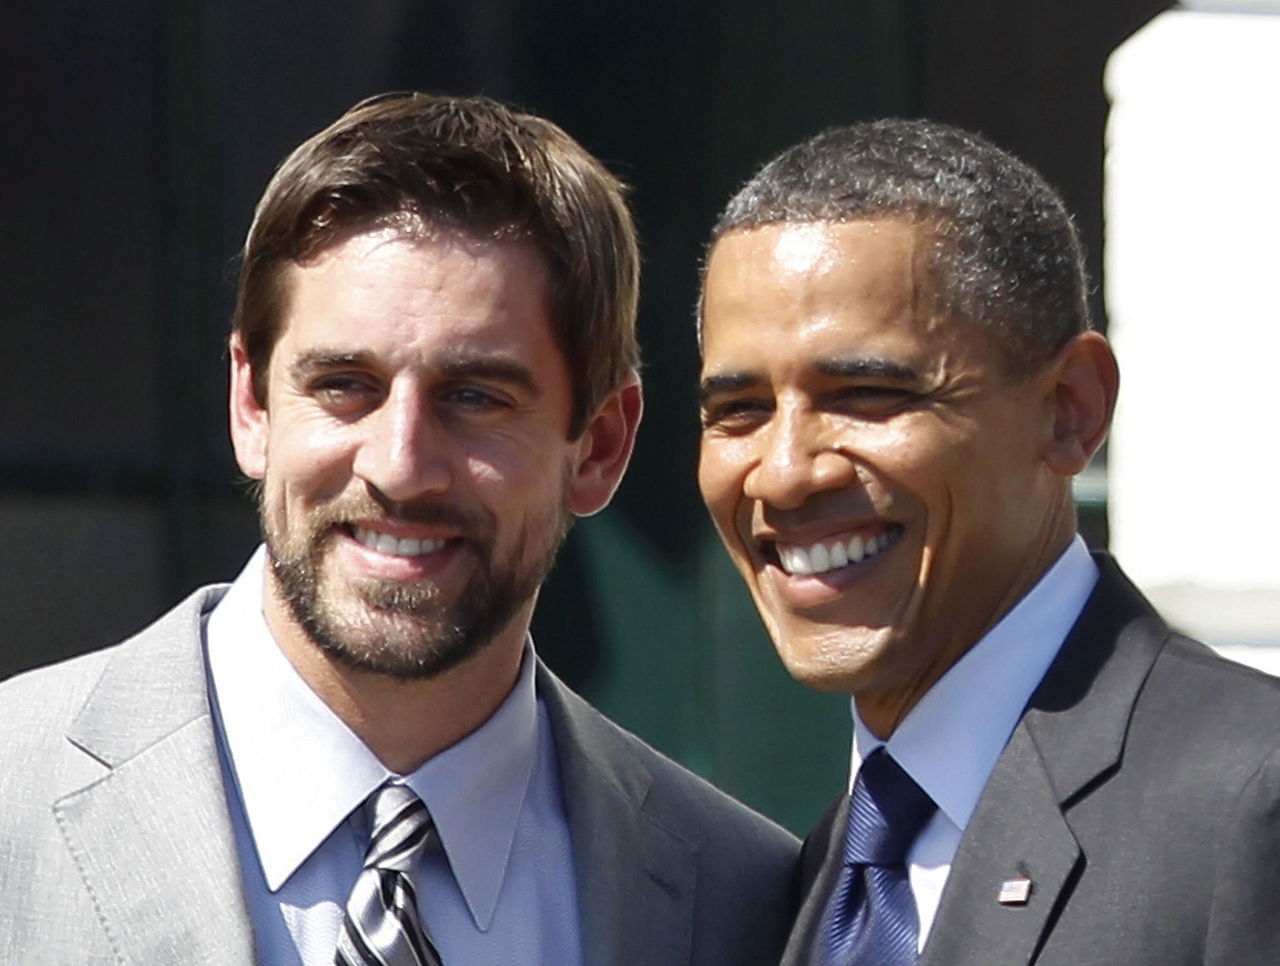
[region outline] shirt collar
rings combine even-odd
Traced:
[[[874,736],[853,710],[854,732],[850,782],[856,775],[862,760],[881,744],[927,793],[952,823],[961,830],[966,827],[984,787],[1030,697],[1051,664],[1096,583],[1098,570],[1078,534],[1037,584],[919,700],[885,743]]]
[[[274,892],[377,787],[393,776],[371,751],[306,684],[276,644],[262,613],[265,550],[260,547],[208,618],[206,637],[211,680],[224,740],[244,806],[249,830],[270,891]],[[402,779],[422,798],[436,824],[453,873],[478,928],[487,930],[495,911],[523,802],[536,756],[538,722],[532,645],[529,641],[516,686],[485,724]]]

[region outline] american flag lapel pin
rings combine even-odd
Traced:
[[[1025,876],[1018,876],[1004,880],[1001,884],[997,898],[998,902],[1003,905],[1025,905],[1028,901],[1032,891],[1032,880]]]

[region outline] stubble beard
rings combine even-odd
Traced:
[[[398,505],[396,520],[447,526],[461,534],[475,560],[475,571],[454,600],[446,600],[437,584],[370,579],[349,582],[345,591],[332,588],[324,567],[329,548],[346,521],[379,519],[387,514],[371,500],[335,501],[313,511],[301,539],[283,530],[264,501],[260,508],[260,519],[276,589],[293,618],[314,645],[334,661],[351,669],[383,675],[399,680],[425,680],[463,664],[490,644],[523,606],[533,598],[549,572],[573,520],[562,502],[544,515],[524,525],[503,560],[495,560],[493,522],[444,504]]]

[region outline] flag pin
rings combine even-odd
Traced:
[[[1024,875],[1002,881],[997,899],[1000,904],[1007,905],[1024,905],[1028,902],[1032,889],[1032,881]]]

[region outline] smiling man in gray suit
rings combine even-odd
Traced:
[[[26,674],[0,687],[0,962],[16,964],[526,964],[766,965],[780,954],[789,915],[795,839],[609,724],[539,663],[527,633],[538,590],[572,518],[603,509],[627,466],[642,408],[634,332],[638,246],[619,182],[555,125],[484,99],[394,95],[360,104],[285,159],[261,199],[244,252],[230,353],[230,423],[238,464],[257,482],[265,544],[230,587],[204,588],[133,640],[64,664]]]
[[[1067,966],[1280,963],[1280,695],[1276,680],[1225,661],[1168,628],[1106,554],[1090,555],[1076,532],[1071,483],[1104,439],[1117,391],[1117,368],[1105,339],[1089,327],[1080,244],[1063,203],[1033,170],[979,138],[930,122],[887,121],[831,130],[785,152],[762,169],[730,202],[715,231],[704,284],[701,488],[719,530],[790,673],[812,687],[854,695],[852,782],[807,841],[801,871],[806,897],[783,962],[831,966]],[[1188,553],[1200,526],[1240,525],[1246,514],[1188,506]],[[1207,499],[1229,504],[1229,483],[1206,477]]]

